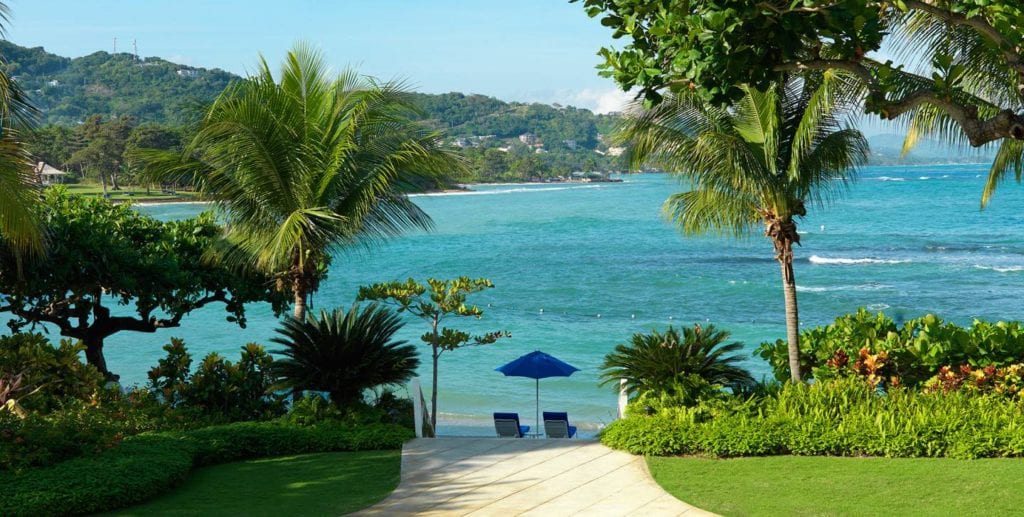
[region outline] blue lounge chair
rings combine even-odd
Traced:
[[[545,432],[548,438],[571,438],[575,436],[578,427],[569,425],[566,412],[543,412],[543,417]]]
[[[518,413],[504,413],[496,412],[493,414],[494,418],[495,427],[498,437],[508,437],[521,438],[529,432],[530,426],[524,425],[520,425]]]

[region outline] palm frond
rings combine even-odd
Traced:
[[[276,78],[264,59],[251,77],[228,88],[214,102],[178,159],[157,152],[139,152],[151,177],[191,178],[203,197],[215,201],[228,226],[228,240],[241,248],[241,252],[224,254],[231,260],[277,274],[308,268],[306,264],[326,260],[335,248],[356,245],[369,245],[411,229],[430,229],[430,217],[405,196],[408,192],[462,170],[466,164],[441,148],[440,135],[417,122],[409,91],[400,83],[378,81],[346,69],[332,76],[319,50],[300,43],[286,57]]]
[[[1008,174],[1012,173],[1019,184],[1021,182],[1024,171],[1024,141],[1012,139],[1003,139],[1000,143],[999,147],[990,169],[983,192],[981,200],[981,208],[987,207],[999,184],[1005,179]]]

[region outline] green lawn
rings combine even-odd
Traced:
[[[195,197],[195,193],[191,192],[178,190],[173,194],[164,193],[160,188],[156,187],[150,189],[148,193],[145,187],[126,186],[118,191],[109,190],[110,198],[116,200],[133,200],[139,202],[165,200],[185,198],[190,199]],[[81,183],[77,184],[70,184],[64,185],[70,193],[86,196],[101,196],[103,192],[102,186],[97,184],[90,184]]]
[[[262,459],[203,468],[193,472],[183,484],[171,492],[147,503],[116,512],[110,515],[133,516],[174,515],[209,515],[280,516],[284,515],[335,516],[359,510],[375,503],[390,494],[399,483],[400,451],[369,451],[365,452],[323,453]]]
[[[683,458],[650,458],[648,462],[652,475],[665,489],[680,499],[697,507],[727,516],[768,515],[900,515],[1024,515],[1024,459],[955,460],[947,459],[899,459],[778,456],[768,457],[725,459]]]

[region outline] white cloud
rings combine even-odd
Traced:
[[[629,92],[625,92],[617,88],[599,89],[587,88],[578,92],[571,96],[572,100],[562,103],[586,108],[599,114],[622,111],[633,99],[635,95]]]
[[[621,111],[633,100],[634,94],[629,92],[624,92],[614,86],[606,88],[586,88],[579,90],[562,89],[558,90],[535,90],[512,96],[512,100],[550,104],[558,103],[562,105],[588,109],[599,114]]]

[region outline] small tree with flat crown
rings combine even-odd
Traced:
[[[432,370],[432,387],[430,417],[431,433],[436,429],[438,382],[438,364],[441,353],[464,347],[491,344],[504,337],[512,337],[509,332],[500,330],[478,335],[472,335],[464,331],[442,326],[443,321],[449,317],[482,317],[483,312],[478,306],[466,304],[467,295],[495,287],[491,281],[484,278],[473,279],[463,276],[453,280],[440,280],[428,277],[426,287],[411,278],[403,282],[393,281],[359,288],[358,300],[368,300],[379,301],[397,306],[399,312],[407,312],[430,323],[430,331],[421,336],[421,340],[431,346]]]

